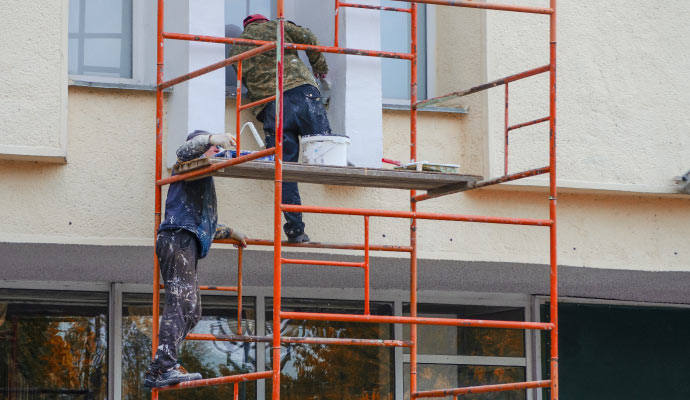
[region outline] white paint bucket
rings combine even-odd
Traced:
[[[329,165],[340,166],[347,166],[347,151],[350,141],[347,136],[336,136],[314,135],[312,136],[305,136],[301,137],[302,151],[302,162],[309,164]]]

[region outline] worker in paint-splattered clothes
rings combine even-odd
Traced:
[[[299,137],[306,135],[331,135],[331,130],[325,109],[320,100],[320,95],[315,78],[325,79],[329,67],[322,53],[315,51],[306,51],[313,72],[299,59],[297,51],[286,49],[284,57],[284,83],[283,160],[289,162],[297,162],[299,155]],[[250,100],[255,101],[276,95],[276,51],[272,50],[242,61],[243,82],[247,87]],[[244,31],[239,38],[255,40],[276,41],[278,21],[270,21],[261,14],[253,14],[244,19]],[[269,102],[263,108],[259,107],[255,109],[257,119],[262,122],[266,138],[266,148],[275,146],[275,102]],[[308,242],[309,238],[305,233],[301,213],[289,213],[284,213],[287,222],[283,228],[290,242]],[[310,30],[288,21],[285,25],[285,42],[318,45],[318,39]],[[300,205],[301,201],[296,182],[283,182],[283,203]],[[230,55],[233,56],[252,49],[256,46],[233,45]]]
[[[230,237],[239,241],[241,246],[246,246],[246,235],[217,223],[217,205],[215,189],[212,177],[208,177],[193,181],[179,181],[170,185],[166,201],[165,218],[159,228],[156,247],[156,251],[165,288],[165,306],[161,317],[159,335],[159,345],[153,360],[145,374],[145,387],[162,387],[201,378],[200,373],[188,373],[177,363],[178,353],[183,340],[201,318],[201,307],[197,271],[197,262],[208,254],[213,239]],[[210,157],[219,152],[218,146],[227,147],[235,140],[227,134],[212,135],[207,132],[198,130],[189,134],[186,142],[177,151],[178,161],[187,161],[203,156]]]

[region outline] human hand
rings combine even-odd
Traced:
[[[233,229],[230,235],[231,238],[236,240],[239,242],[238,246],[243,248],[247,247],[247,236],[243,233],[237,230]]]
[[[326,73],[314,73],[314,77],[318,79],[326,79],[327,75]]]

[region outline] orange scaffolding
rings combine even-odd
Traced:
[[[238,286],[201,286],[205,290],[235,291],[238,296],[238,322],[237,335],[225,336],[206,334],[189,334],[186,339],[197,340],[269,342],[272,346],[272,360],[280,360],[281,343],[289,343],[407,347],[410,352],[410,398],[451,397],[455,399],[464,394],[540,388],[550,388],[550,400],[558,400],[558,316],[556,206],[556,0],[549,0],[550,7],[538,7],[484,3],[467,0],[393,0],[409,3],[409,8],[399,8],[347,3],[335,0],[334,46],[316,46],[284,42],[284,0],[277,0],[277,41],[261,41],[164,32],[164,0],[158,1],[156,120],[155,225],[156,233],[161,222],[162,186],[178,181],[208,174],[268,155],[275,155],[274,180],[274,240],[248,240],[249,245],[270,246],[274,247],[273,332],[271,336],[242,336],[241,320],[242,306],[242,249],[238,251]],[[410,160],[417,161],[417,110],[451,98],[456,98],[503,85],[505,89],[505,127],[504,175],[495,178],[449,185],[418,195],[415,189],[410,189],[410,211],[340,208],[282,204],[283,164],[282,160],[283,132],[283,62],[285,49],[306,50],[353,55],[402,59],[410,61]],[[550,322],[543,323],[418,317],[417,310],[417,219],[539,226],[548,227],[550,234]],[[468,89],[421,101],[417,101],[417,3],[545,15],[549,17],[549,35],[550,58],[549,64]],[[417,328],[419,324],[550,331],[550,380],[421,391],[417,390]],[[162,179],[162,125],[164,89],[229,65],[237,63],[238,74],[236,115],[237,157],[197,170]],[[364,315],[281,311],[281,271],[284,264],[324,265],[361,268],[364,275]],[[417,212],[417,203],[432,198],[541,174],[549,174],[549,219],[533,219]],[[349,7],[411,14],[410,53],[399,53],[339,47],[339,9]],[[401,252],[410,254],[410,317],[371,315],[369,309],[369,251]],[[286,243],[281,241],[281,215],[282,211],[363,216],[364,244]],[[403,324],[410,324],[410,340],[349,339],[281,337],[280,321],[284,318],[311,320]],[[251,50],[206,67],[167,81],[163,77],[165,39],[251,45],[258,46]],[[549,121],[549,165],[508,175],[508,147],[509,131]],[[509,83],[544,73],[549,73],[549,116],[513,125],[509,125]],[[276,100],[276,147],[241,156],[240,111]],[[276,49],[277,85],[276,96],[241,105],[242,61],[251,56]],[[272,370],[193,381],[152,391],[152,398],[157,399],[159,391],[234,383],[234,398],[238,399],[238,382],[272,378],[272,399],[280,399],[280,362],[272,362]],[[369,239],[370,217],[410,219],[410,246],[372,245]],[[362,262],[343,262],[283,258],[282,246],[292,247],[362,250],[364,258]],[[154,355],[158,344],[159,297],[161,288],[158,261],[154,255],[153,326],[152,348]],[[227,239],[215,242],[237,243]]]

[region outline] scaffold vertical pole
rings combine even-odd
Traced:
[[[161,180],[162,176],[162,127],[163,105],[163,91],[159,85],[165,80],[163,75],[164,61],[164,41],[163,37],[164,23],[164,0],[158,0],[157,9],[157,67],[156,108],[156,145],[155,168],[155,181]],[[160,290],[160,278],[158,258],[155,252],[157,241],[157,232],[161,222],[162,198],[162,187],[154,183],[155,188],[154,225],[154,257],[152,301],[152,329],[151,333],[152,353],[152,360],[155,356],[158,345]],[[158,391],[152,390],[152,400],[158,400]]]
[[[556,50],[557,37],[556,32],[557,25],[556,0],[549,0],[552,11],[550,18],[550,66],[549,70],[550,80],[550,138],[549,142],[550,176],[549,194],[550,216],[552,223],[550,227],[550,317],[553,328],[550,333],[551,337],[550,383],[551,400],[558,400],[559,379],[558,374],[558,277],[557,250],[557,226],[556,222],[557,214],[557,192],[556,159]]]
[[[284,97],[283,93],[284,45],[284,0],[277,0],[277,9],[278,23],[276,39],[276,60],[277,64],[276,73],[276,117],[275,158],[275,183],[274,224],[274,261],[273,318],[272,365],[273,370],[272,383],[272,400],[280,400],[280,354],[281,346],[280,342],[281,328],[280,323],[281,301],[281,249],[281,215],[282,193],[282,169],[283,147],[283,103]]]
[[[237,77],[236,100],[236,119],[235,123],[236,145],[236,153],[235,157],[239,157],[241,153],[241,118],[242,88],[242,59],[237,64]]]
[[[410,156],[411,162],[417,161],[417,111],[416,107],[417,99],[417,17],[418,7],[417,3],[411,3],[410,25],[411,29],[410,46],[411,59],[410,92]],[[410,222],[410,245],[412,249],[410,256],[410,316],[417,317],[417,222],[416,218],[412,218]],[[410,350],[410,393],[417,393],[417,324],[410,324],[410,339],[412,343]],[[417,212],[417,203],[411,200],[409,209],[413,212]],[[410,200],[416,196],[416,190],[410,190]]]

